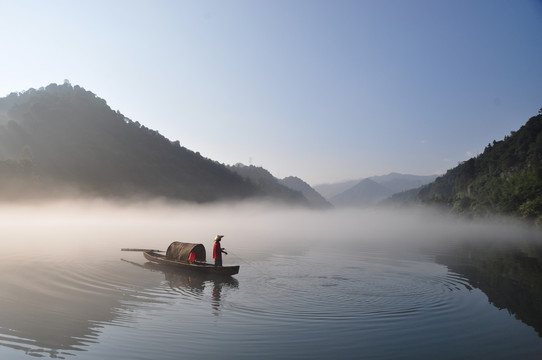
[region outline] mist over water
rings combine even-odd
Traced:
[[[362,245],[387,247],[391,249],[421,246],[430,246],[436,249],[465,240],[490,239],[494,241],[515,242],[542,238],[538,231],[502,219],[497,222],[474,222],[443,215],[433,209],[339,209],[319,211],[262,203],[228,203],[217,205],[193,205],[152,202],[119,203],[96,200],[92,201],[64,201],[31,205],[0,205],[0,223],[3,229],[4,251],[22,255],[29,252],[38,252],[58,256],[107,256],[123,247],[165,249],[173,241],[192,242],[212,246],[215,234],[224,234],[223,246],[235,252],[267,254],[301,252],[315,246],[337,246],[354,247]]]
[[[506,358],[515,353],[531,359],[542,352],[542,342],[535,332],[505,311],[499,311],[463,277],[434,262],[434,256],[463,241],[525,242],[540,241],[540,232],[507,221],[478,223],[441,215],[438,211],[423,209],[340,209],[316,211],[262,203],[231,203],[215,205],[194,205],[163,202],[115,202],[99,200],[80,200],[35,204],[0,204],[0,222],[3,238],[0,278],[0,357],[12,359],[40,356],[56,358],[111,359],[151,358],[168,359],[181,353],[189,359],[214,354],[211,344],[219,343],[227,358],[328,358],[334,356],[345,358],[404,358],[405,353],[418,358],[478,358],[489,354],[493,358]],[[120,248],[149,248],[165,250],[172,241],[203,243],[207,250],[207,260],[211,262],[213,240],[216,234],[225,235],[221,245],[229,252],[223,263],[241,265],[240,274],[227,280],[201,278],[152,266],[137,252],[121,252]],[[415,345],[425,341],[425,354]],[[458,349],[454,342],[461,342],[466,347]],[[493,329],[481,335],[480,330],[487,327]],[[473,321],[481,325],[465,329]],[[479,342],[493,344],[485,349]],[[510,340],[510,331],[518,336]]]

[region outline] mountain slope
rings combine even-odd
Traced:
[[[419,187],[432,181],[437,177],[436,175],[424,176],[412,175],[395,173],[391,173],[386,175],[370,177],[356,182],[351,181],[334,184],[329,184],[314,186],[318,191],[322,190],[328,194],[336,194],[328,198],[333,205],[340,206],[364,206],[373,205],[396,193]]]
[[[295,191],[301,192],[308,201],[311,207],[318,208],[329,208],[334,207],[327,200],[308,184],[302,180],[296,177],[290,176],[278,181],[283,185]]]
[[[347,180],[349,181],[344,181],[336,183],[332,183],[315,185],[314,189],[326,199],[328,200],[335,196],[349,189],[358,184],[362,180]]]
[[[526,124],[517,131],[513,131],[501,141],[495,141],[487,146],[482,154],[467,161],[450,170],[443,176],[438,178],[432,183],[421,188],[414,196],[410,195],[411,200],[432,204],[439,204],[447,206],[454,212],[476,217],[482,217],[493,214],[503,214],[517,216],[542,223],[542,108],[541,113],[528,120]]]
[[[370,179],[364,179],[353,187],[331,198],[330,201],[334,206],[367,206],[375,204],[381,200],[393,194],[391,190],[384,186]]]
[[[128,119],[118,112],[113,112],[104,100],[78,86],[73,87],[68,83],[61,85],[52,84],[39,90],[31,90],[0,99],[0,179],[5,179],[0,190],[0,196],[18,197],[56,194],[68,189],[90,195],[105,196],[155,196],[199,202],[227,199],[239,199],[261,194],[259,189],[223,166],[181,146],[178,142],[172,142],[156,132]]]
[[[293,190],[281,184],[280,181],[265,169],[261,167],[247,166],[239,163],[233,166],[229,166],[229,169],[237,174],[247,181],[251,182],[257,187],[267,194],[273,195],[269,199],[291,202],[294,202],[305,205],[309,205],[308,201],[300,191]]]
[[[393,173],[389,173],[391,174],[380,176],[376,176],[369,178],[386,187],[392,191],[392,193],[396,193],[416,188],[429,183],[433,181],[437,178],[437,175],[432,175],[422,176],[405,174]]]

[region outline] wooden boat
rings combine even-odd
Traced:
[[[201,273],[219,275],[234,275],[238,273],[240,267],[239,265],[231,266],[217,266],[206,262],[206,255],[204,246],[201,244],[196,244],[177,242],[173,242],[168,248],[165,255],[159,253],[155,250],[147,250],[143,252],[144,257],[148,260],[155,263],[180,269]],[[189,260],[190,253],[195,254],[195,259],[192,263]]]
[[[163,265],[165,265],[187,270],[190,271],[195,271],[203,273],[213,274],[230,275],[234,275],[238,273],[240,267],[239,265],[233,266],[215,266],[214,264],[210,264],[198,261],[192,263],[176,261],[172,260],[168,260],[165,255],[157,253],[153,251],[144,251],[144,256],[147,260]]]

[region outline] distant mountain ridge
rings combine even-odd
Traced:
[[[262,188],[267,189],[274,194],[281,193],[283,197],[296,199],[297,201],[304,202],[309,206],[313,208],[329,208],[333,206],[308,184],[302,180],[293,176],[282,179],[275,178],[269,171],[261,167],[251,166],[247,166],[241,163],[229,167],[229,169]]]
[[[353,187],[337,195],[333,196],[329,201],[336,206],[363,206],[374,205],[379,201],[393,194],[393,191],[371,179],[368,178],[361,181]]]
[[[273,197],[285,200],[291,200],[307,204],[308,202],[301,193],[293,190],[284,186],[268,171],[262,167],[248,166],[239,163],[233,166],[228,166],[229,169],[244,179],[254,184],[266,193],[273,194]]]
[[[387,175],[378,176],[374,176],[369,178],[386,187],[395,193],[419,187],[435,180],[439,175],[419,175],[401,174],[393,172]]]
[[[296,177],[290,176],[278,181],[283,185],[291,189],[302,193],[307,200],[308,200],[312,207],[316,208],[320,208],[324,209],[333,207],[331,203],[329,202],[320,194],[308,184],[304,181]]]
[[[323,195],[327,195],[326,197],[334,206],[350,206],[361,207],[374,205],[396,193],[419,187],[436,179],[437,175],[421,176],[395,173],[391,173],[386,175],[369,177],[361,180],[354,180],[342,182],[334,184],[324,184],[313,187]]]
[[[362,180],[350,180],[334,183],[319,184],[314,186],[314,189],[319,193],[325,198],[329,200],[334,196],[339,194],[351,188],[360,182]]]

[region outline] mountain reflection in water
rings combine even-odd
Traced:
[[[513,242],[485,241],[479,240],[468,242],[461,242],[444,254],[436,257],[437,262],[444,264],[451,270],[466,277],[471,284],[481,290],[488,296],[488,300],[500,309],[506,309],[517,318],[535,329],[542,338],[542,245],[530,242],[516,241],[517,245]]]

